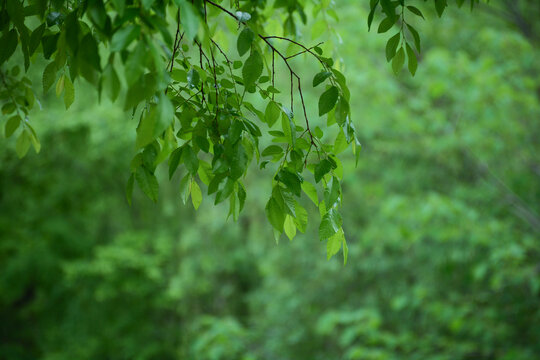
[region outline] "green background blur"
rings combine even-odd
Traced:
[[[348,264],[343,267],[341,254],[327,262],[325,243],[318,242],[316,222],[311,222],[305,235],[275,244],[263,207],[270,193],[271,169],[258,171],[254,165],[246,181],[248,199],[239,223],[226,220],[227,205],[215,207],[207,197],[198,212],[180,202],[178,175],[170,183],[162,172],[159,204],[154,204],[136,189],[132,208],[128,206],[123,193],[133,152],[136,122],[117,105],[98,103],[96,93],[81,84],[73,107],[66,113],[61,100],[50,94],[43,101],[44,110],[31,115],[43,145],[41,153],[17,160],[12,139],[0,141],[0,359],[237,359],[324,360],[345,359],[446,359],[540,360],[540,68],[538,38],[514,27],[490,11],[450,11],[439,21],[432,12],[427,22],[418,23],[423,39],[423,49],[416,78],[404,71],[396,78],[384,58],[385,35],[366,32],[366,8],[357,1],[339,1],[340,22],[334,26],[342,39],[340,51],[351,90],[354,120],[363,149],[357,169],[350,151],[344,153],[344,226],[350,250]],[[316,63],[303,66],[307,84],[317,70]],[[309,94],[311,104],[316,104],[316,91]],[[317,209],[311,206],[311,220],[316,220]]]

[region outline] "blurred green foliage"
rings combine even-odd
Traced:
[[[42,134],[43,153],[18,160],[11,143],[0,142],[0,359],[291,359],[425,359],[526,360],[540,358],[540,242],[538,216],[540,212],[540,73],[539,52],[533,41],[484,11],[464,26],[463,14],[450,13],[437,24],[423,23],[424,50],[415,79],[403,74],[397,79],[380,56],[386,39],[358,30],[358,19],[366,17],[366,10],[349,1],[341,5],[339,29],[343,43],[341,50],[354,99],[352,110],[364,149],[356,170],[352,154],[344,156],[343,213],[350,251],[346,267],[337,259],[322,261],[327,245],[318,241],[316,226],[309,226],[306,234],[276,246],[262,210],[271,189],[264,173],[246,178],[246,188],[252,189],[239,222],[225,222],[226,205],[213,206],[206,198],[197,213],[180,202],[177,189],[181,174],[165,184],[157,206],[136,189],[132,208],[127,205],[123,191],[133,150],[133,134],[125,132],[125,117],[118,107],[105,103],[98,106],[92,92],[78,98],[66,115],[59,100],[55,110],[34,113],[35,125]],[[315,93],[308,100],[316,104]]]

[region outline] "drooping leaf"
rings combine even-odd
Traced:
[[[191,183],[191,193],[192,203],[196,211],[198,209],[202,201],[202,193],[200,188],[197,182],[193,179]]]
[[[332,169],[332,164],[328,159],[324,159],[316,165],[315,168],[314,174],[316,183],[318,183],[323,177],[325,175]]]
[[[332,76],[332,73],[327,71],[321,71],[314,76],[313,81],[313,87],[315,87],[322,83],[331,76]]]
[[[159,187],[156,176],[143,166],[139,167],[135,173],[135,178],[138,184],[141,189],[152,201],[157,202],[159,189]]]
[[[319,116],[321,116],[327,113],[333,109],[337,102],[339,94],[339,91],[337,87],[333,86],[332,86],[321,95],[319,99]]]
[[[244,64],[242,70],[242,74],[246,88],[247,87],[254,85],[261,75],[263,70],[263,61],[261,56],[258,51],[253,51]]]
[[[245,27],[243,31],[240,34],[237,41],[237,50],[240,56],[242,56],[246,53],[247,53],[250,48],[254,38],[254,34],[252,30],[250,28],[246,27]]]
[[[72,82],[69,77],[66,76],[64,79],[64,98],[63,96],[65,106],[67,110],[71,106],[74,101],[75,97],[75,90]]]
[[[387,61],[390,61],[395,55],[401,37],[401,33],[399,32],[398,32],[387,41],[386,48],[386,57]]]

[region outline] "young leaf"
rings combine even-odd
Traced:
[[[345,238],[344,237],[344,233],[342,229],[340,228],[335,234],[328,238],[327,245],[327,260],[328,260],[339,251]]]
[[[315,205],[319,205],[317,191],[314,185],[309,182],[305,181],[304,181],[301,186],[304,192],[311,200]]]
[[[296,236],[296,225],[294,221],[294,218],[290,215],[286,215],[284,223],[284,231],[288,238],[291,240]]]

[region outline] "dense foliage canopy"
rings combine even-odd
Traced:
[[[284,233],[292,240],[298,230],[304,233],[308,220],[307,211],[298,201],[303,193],[318,206],[320,215],[319,238],[327,241],[329,258],[343,248],[345,262],[347,257],[347,246],[342,226],[341,208],[343,167],[338,155],[351,145],[358,159],[360,146],[351,115],[351,95],[343,70],[343,62],[332,59],[333,45],[316,41],[324,32],[333,32],[332,23],[339,17],[331,0],[279,0],[275,1],[205,0],[110,0],[67,1],[59,0],[5,0],[0,6],[2,107],[6,137],[17,136],[16,151],[22,158],[32,145],[37,153],[41,146],[29,112],[42,96],[37,85],[46,93],[53,87],[68,109],[73,104],[79,79],[83,78],[98,90],[99,96],[122,101],[124,109],[136,122],[136,153],[131,161],[131,173],[127,185],[127,198],[131,201],[134,182],[154,201],[158,200],[159,186],[155,172],[159,164],[168,162],[169,179],[181,168],[180,194],[185,204],[190,198],[196,209],[202,201],[202,183],[208,195],[215,194],[215,204],[229,200],[229,215],[236,220],[244,206],[247,193],[242,180],[253,160],[261,169],[274,162],[271,196],[265,207],[268,219],[273,226],[276,240]],[[409,1],[371,0],[366,20],[369,28],[377,21],[377,33],[392,32],[386,44],[386,57],[397,74],[406,62],[411,75],[416,73],[421,41],[415,22],[425,17],[423,11],[434,9],[440,17],[448,5],[447,0]],[[304,94],[306,87],[321,89],[316,105],[307,104]],[[298,28],[308,21],[309,13],[316,20],[309,35],[302,36]],[[311,62],[319,68],[303,78],[299,70],[302,62]],[[23,73],[36,66],[43,75],[38,84]],[[314,118],[325,116],[326,125],[314,125]],[[271,141],[262,140],[264,134],[271,135]],[[461,7],[465,1],[459,0],[455,3]],[[470,0],[471,8],[479,1]]]

